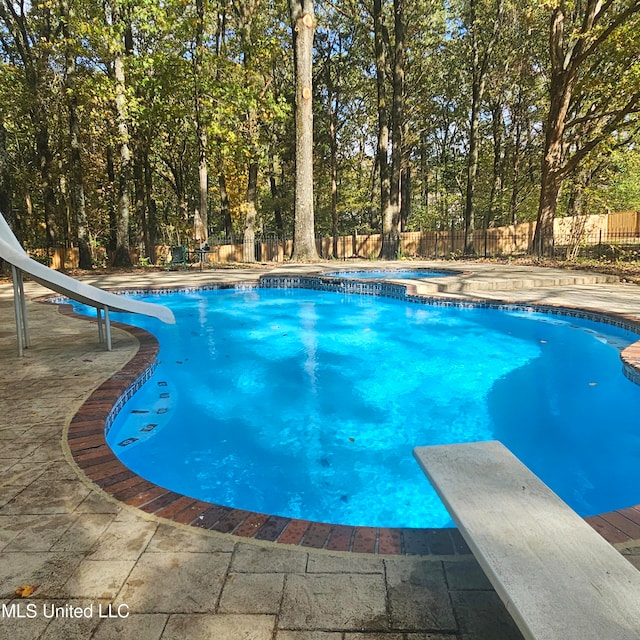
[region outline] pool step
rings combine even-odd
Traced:
[[[554,287],[563,287],[579,285],[589,285],[620,282],[620,278],[614,275],[583,272],[570,275],[556,275],[529,277],[496,278],[493,274],[473,273],[448,276],[431,281],[419,280],[404,280],[405,283],[418,284],[420,293],[464,293],[476,291],[506,291],[526,289]]]

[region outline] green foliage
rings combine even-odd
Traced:
[[[125,49],[126,101],[130,146],[136,159],[146,154],[151,186],[141,207],[148,214],[151,199],[156,206],[159,239],[188,241],[199,196],[195,88],[201,93],[199,117],[206,127],[210,232],[225,230],[220,175],[225,178],[235,234],[242,233],[249,164],[259,163],[257,230],[278,233],[277,211],[286,234],[293,228],[294,108],[292,37],[286,4],[281,0],[246,1],[204,0],[203,48],[196,52],[197,4],[176,0],[159,3],[151,0],[70,0],[69,40],[58,37],[61,18],[58,3],[25,3],[24,30],[28,34],[32,68],[20,54],[19,32],[9,12],[0,13],[0,121],[7,135],[0,162],[8,174],[13,218],[22,220],[24,240],[33,246],[45,243],[43,181],[39,168],[38,131],[34,117],[33,73],[35,69],[46,121],[61,242],[75,243],[77,230],[66,213],[75,179],[70,169],[68,94],[77,102],[89,232],[99,245],[108,248],[117,205],[119,160],[113,51]],[[406,78],[405,166],[411,171],[410,212],[406,229],[459,229],[464,202],[471,96],[469,66],[469,0],[403,0],[407,25]],[[375,158],[378,128],[371,4],[360,0],[337,0],[317,4],[318,25],[314,55],[315,180],[316,230],[319,236],[332,234],[332,143],[337,160],[338,226],[341,233],[379,231],[379,178]],[[549,106],[548,24],[552,3],[505,0],[505,21],[487,71],[487,86],[480,114],[480,156],[475,198],[476,227],[495,226],[536,218],[544,123]],[[574,187],[580,187],[585,210],[592,212],[640,208],[640,156],[632,140],[638,128],[637,104],[610,132],[588,115],[604,109],[617,113],[640,88],[639,22],[636,16],[617,29],[577,77],[566,139],[567,157],[601,132],[604,140],[569,176],[562,205],[567,212]],[[495,12],[495,0],[475,0],[479,38],[487,38],[494,24],[484,18]],[[75,89],[65,89],[65,52],[71,48],[77,64]],[[383,0],[390,53],[393,49],[393,2]],[[132,242],[139,245],[143,224],[138,212],[131,221]],[[120,11],[125,20],[114,26],[112,8]],[[621,12],[630,3],[616,0],[611,6]],[[135,185],[131,180],[131,201],[136,207]],[[589,37],[602,35],[605,21]],[[201,53],[201,68],[195,68],[196,53]]]
[[[615,211],[634,210],[640,211],[640,150],[633,148],[622,150],[616,150],[608,157],[601,159],[598,172],[594,177],[593,182],[587,190],[588,208],[589,213],[599,213]]]

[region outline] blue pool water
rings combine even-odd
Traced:
[[[326,273],[323,275],[345,278],[370,279],[414,279],[438,277],[448,276],[452,275],[453,271],[437,271],[425,269],[396,269],[392,270],[357,270],[341,271]]]
[[[640,454],[640,389],[623,376],[618,352],[638,336],[612,326],[554,315],[475,308],[438,307],[385,298],[296,289],[212,290],[141,298],[169,305],[177,315],[176,327],[140,317],[120,316],[127,323],[143,325],[159,338],[161,362],[153,376],[122,409],[108,435],[108,443],[125,464],[150,481],[185,495],[247,510],[352,525],[423,527],[450,526],[449,516],[411,455],[414,445],[500,439],[580,514],[584,516],[640,503],[640,481],[637,471]]]

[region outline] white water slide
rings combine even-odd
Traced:
[[[30,258],[24,250],[0,212],[0,258],[11,264],[12,270],[18,345],[18,354],[22,357],[24,348],[30,346],[30,341],[23,282],[23,273],[45,287],[73,300],[96,308],[99,338],[100,342],[106,342],[107,349],[111,351],[111,330],[109,316],[109,311],[117,311],[140,314],[157,318],[168,324],[175,324],[175,317],[169,307],[130,299],[82,282],[48,267]]]

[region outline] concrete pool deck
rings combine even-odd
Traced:
[[[467,554],[395,556],[336,552],[254,541],[174,524],[112,500],[77,471],[62,440],[63,430],[93,391],[122,368],[138,352],[138,339],[119,328],[114,328],[114,351],[107,352],[98,344],[95,324],[62,315],[56,307],[28,301],[33,346],[17,359],[11,287],[3,283],[0,294],[0,523],[0,638],[123,638],[142,639],[199,638],[265,640],[480,640],[521,638],[472,556]],[[640,316],[640,286],[611,282],[611,277],[585,279],[586,273],[488,264],[410,262],[409,266],[460,268],[465,274],[450,277],[443,295],[564,305]],[[336,269],[333,263],[245,269],[141,273],[92,276],[84,280],[107,287],[136,288],[254,281],[265,272],[305,274]],[[640,525],[635,531],[630,521],[623,523],[630,535],[615,546],[640,568]],[[31,598],[10,600],[20,585],[40,585]],[[28,282],[25,289],[30,299],[47,292]],[[381,266],[359,262],[353,268]],[[503,289],[490,289],[492,283],[500,282]],[[419,289],[433,286],[414,282]]]

